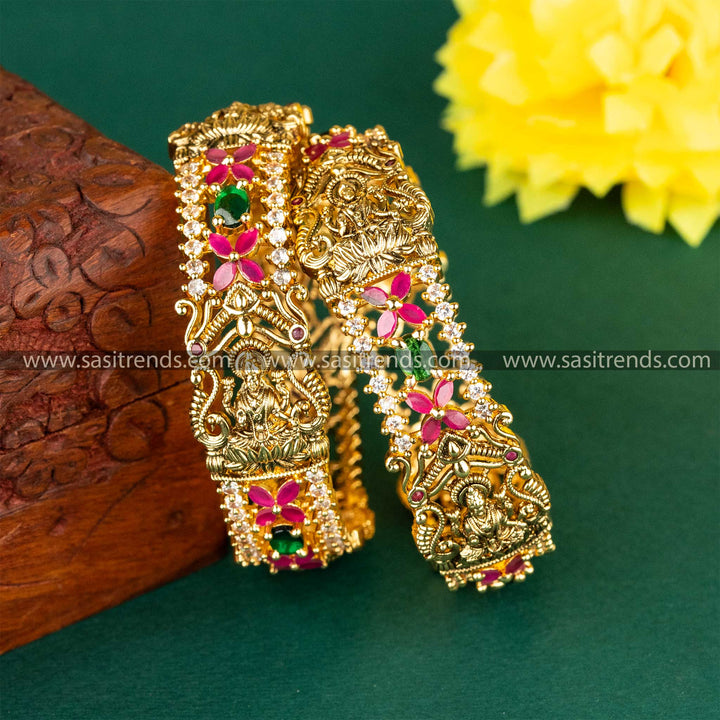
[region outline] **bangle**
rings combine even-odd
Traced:
[[[472,581],[480,591],[525,578],[532,570],[531,558],[552,550],[549,494],[540,476],[532,470],[522,441],[508,428],[512,418],[506,407],[489,397],[490,384],[480,377],[481,366],[469,357],[474,345],[462,339],[466,324],[458,321],[458,305],[451,300],[450,286],[445,282],[442,258],[432,233],[433,210],[413,171],[404,165],[399,145],[389,140],[381,126],[360,134],[351,126],[332,128],[329,133],[304,138],[302,183],[292,200],[297,231],[296,250],[301,266],[315,280],[322,298],[344,332],[346,346],[358,356],[360,366],[370,376],[365,391],[376,395],[375,412],[383,415],[382,432],[391,438],[385,466],[399,473],[399,496],[413,514],[412,532],[419,551],[443,576],[452,590]]]
[[[195,438],[206,448],[208,469],[222,497],[222,507],[237,561],[243,565],[269,564],[271,571],[323,567],[332,559],[358,548],[374,533],[374,520],[359,476],[360,450],[357,432],[357,411],[351,373],[339,370],[324,373],[297,360],[310,352],[319,324],[314,314],[313,294],[297,265],[293,250],[294,230],[289,218],[289,200],[300,158],[300,143],[307,137],[311,111],[300,105],[250,105],[235,103],[199,123],[188,123],[169,136],[170,154],[176,169],[178,208],[184,240],[179,247],[186,257],[180,268],[188,277],[175,309],[188,320],[184,343],[190,359],[193,394],[189,415]],[[330,436],[344,455],[342,465],[330,453]]]

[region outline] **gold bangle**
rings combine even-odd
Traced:
[[[310,110],[298,104],[252,106],[236,102],[199,123],[188,123],[169,136],[170,153],[176,168],[178,211],[183,219],[178,228],[185,238],[179,249],[188,257],[179,268],[189,276],[175,309],[189,318],[184,342],[192,363],[191,380],[195,389],[189,414],[196,439],[205,446],[210,477],[216,482],[237,562],[245,565],[267,563],[271,570],[323,567],[333,558],[360,547],[374,533],[374,522],[359,475],[360,453],[352,375],[341,370],[324,376],[314,367],[291,361],[308,353],[321,328],[314,314],[313,297],[293,255],[294,230],[289,217],[289,201],[300,159],[300,144],[307,136]],[[330,456],[329,431],[344,455],[342,464]],[[209,281],[213,255],[222,260]]]
[[[468,357],[474,346],[462,340],[465,324],[457,321],[458,305],[452,301],[436,242],[431,232],[433,215],[429,202],[412,170],[404,165],[399,145],[389,140],[380,126],[359,135],[351,125],[305,139],[303,182],[292,201],[297,229],[296,251],[302,267],[316,280],[323,300],[340,323],[349,348],[361,357],[361,364],[371,377],[364,391],[378,395],[374,410],[384,416],[382,430],[391,440],[385,463],[390,470],[399,472],[399,494],[414,516],[412,532],[419,551],[444,577],[451,590],[472,581],[480,591],[522,579],[532,571],[531,558],[552,550],[549,494],[540,476],[532,470],[523,444],[508,427],[512,418],[506,407],[495,402],[489,395],[490,385],[479,376],[481,366]],[[391,359],[400,368],[403,381],[385,367]],[[430,311],[415,303],[421,298]]]

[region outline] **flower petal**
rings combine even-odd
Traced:
[[[469,424],[469,420],[461,411],[455,410],[447,410],[444,414],[443,421],[447,426],[453,429],[465,429]]]
[[[211,233],[209,236],[209,243],[213,251],[220,257],[227,258],[232,251],[232,246],[227,237],[216,233]]]
[[[254,143],[250,143],[236,149],[233,154],[233,160],[237,163],[241,163],[249,159],[255,154],[256,150],[256,146]]]
[[[383,307],[386,303],[389,295],[381,288],[372,286],[365,289],[361,296],[364,299],[368,302],[377,307]]]
[[[302,558],[298,558],[297,561],[298,566],[304,569],[312,569],[322,567],[323,564],[322,561],[317,558],[315,558],[312,549],[309,549],[306,556]]]
[[[231,166],[231,170],[234,176],[238,180],[243,179],[248,181],[252,180],[254,176],[254,172],[251,168],[246,165],[240,163],[236,163]]]
[[[271,524],[275,520],[276,516],[272,509],[267,508],[259,511],[256,516],[255,523],[260,526]]]
[[[285,505],[295,500],[298,496],[300,487],[299,483],[291,479],[286,482],[279,488],[276,496],[276,500],[279,505]]]
[[[227,165],[221,164],[214,167],[207,173],[206,178],[206,182],[208,185],[216,183],[222,183],[226,179],[228,175],[229,169]]]
[[[441,429],[441,422],[437,419],[431,417],[426,419],[422,426],[422,438],[424,443],[432,443],[439,437]]]
[[[416,305],[405,303],[398,309],[398,313],[402,319],[412,324],[421,324],[427,317],[426,312]]]
[[[454,389],[454,385],[452,381],[446,380],[440,380],[435,387],[433,397],[435,406],[439,408],[444,407],[449,402],[453,395]]]
[[[387,310],[381,314],[381,315],[377,322],[377,333],[379,337],[386,338],[392,336],[396,329],[398,323],[395,311]]]
[[[345,147],[351,144],[349,138],[351,133],[347,132],[343,132],[333,136],[330,140],[329,145],[332,147]]]
[[[329,145],[326,143],[318,143],[305,148],[304,152],[310,160],[314,160],[321,156],[325,151]]]
[[[283,518],[290,522],[294,523],[298,523],[302,522],[305,518],[305,514],[303,510],[298,507],[294,505],[285,505],[281,510],[281,514]]]
[[[289,569],[294,561],[294,558],[290,556],[282,556],[275,560],[270,557],[270,562],[278,569]]]
[[[264,276],[264,273],[261,267],[254,261],[242,258],[239,263],[241,273],[251,282],[261,282]]]
[[[411,285],[411,276],[407,273],[402,272],[395,276],[391,283],[390,294],[399,299],[405,298],[409,293]]]
[[[216,291],[221,291],[228,287],[232,282],[237,272],[237,263],[233,262],[225,262],[215,272],[213,278],[213,285]]]
[[[416,392],[411,392],[407,394],[406,403],[412,409],[422,414],[428,414],[433,408],[433,404],[429,397],[422,393]]]
[[[257,228],[251,228],[240,235],[237,240],[235,246],[235,251],[240,255],[245,255],[251,251],[255,246],[257,244],[258,232]]]
[[[207,160],[213,164],[218,164],[223,162],[227,155],[226,151],[220,148],[212,148],[207,150],[205,154]]]
[[[275,503],[273,496],[268,490],[259,486],[251,486],[248,492],[248,497],[250,500],[258,505],[266,507],[272,507]]]

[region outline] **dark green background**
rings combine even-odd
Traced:
[[[377,417],[364,407],[365,477],[377,519],[377,536],[364,550],[319,573],[268,575],[264,569],[241,570],[229,559],[11,653],[2,659],[4,717],[12,718],[527,718],[708,718],[718,700],[718,376],[712,372],[534,372],[491,372],[497,398],[507,403],[552,494],[557,552],[536,562],[536,573],[527,583],[481,596],[471,589],[452,594],[417,554],[409,533],[410,518],[395,497],[393,478],[384,470]],[[437,237],[451,257],[450,280],[479,349],[717,349],[720,327],[717,309],[720,234],[716,228],[700,249],[690,249],[671,231],[657,238],[625,223],[616,192],[602,202],[583,194],[569,211],[528,226],[520,225],[512,201],[490,210],[482,206],[483,173],[457,173],[449,137],[438,125],[445,102],[431,91],[439,69],[432,59],[456,13],[447,2],[91,2],[55,2],[3,2],[0,61],[110,136],[167,167],[165,138],[170,131],[233,101],[301,101],[313,107],[317,129],[348,121],[361,128],[381,122],[401,144],[435,206]]]

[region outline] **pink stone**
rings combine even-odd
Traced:
[[[297,498],[301,486],[294,480],[287,480],[278,490],[276,499],[279,505],[284,505],[291,502]]]
[[[227,177],[229,170],[226,165],[216,165],[207,173],[206,177],[206,181],[208,185],[218,183],[222,183]]]
[[[509,461],[513,461],[517,459],[518,455],[517,451],[511,450],[507,452],[506,451],[505,458]]]
[[[437,407],[443,407],[451,400],[454,390],[454,383],[450,380],[441,380],[436,386],[433,393],[434,403]]]
[[[332,137],[329,143],[331,147],[345,147],[351,144],[349,138],[351,133],[347,132],[342,132]]]
[[[411,392],[407,394],[406,402],[409,407],[419,413],[423,414],[427,414],[431,412],[433,408],[433,402],[425,394],[417,392]]]
[[[250,158],[255,154],[256,150],[256,145],[253,143],[249,143],[236,149],[233,154],[233,159],[236,163],[240,163]]]
[[[396,313],[391,310],[387,310],[382,313],[377,322],[377,333],[379,337],[386,338],[391,337],[395,332],[398,323]]]
[[[281,509],[281,513],[282,517],[290,522],[294,523],[298,523],[302,522],[305,518],[305,514],[302,509],[294,505],[286,505]]]
[[[298,341],[302,340],[305,336],[305,331],[301,326],[292,327],[291,336],[293,340]]]
[[[249,182],[253,179],[254,173],[252,169],[246,165],[242,164],[233,164],[232,167],[232,172],[237,180],[243,179]]]
[[[396,275],[392,281],[390,291],[391,294],[399,299],[405,298],[409,292],[411,287],[411,278],[409,274],[403,272]]]
[[[301,197],[297,196],[299,197],[295,197],[291,200],[291,204],[294,205],[298,205],[302,203],[303,201],[303,197]]]
[[[412,493],[410,497],[413,502],[419,502],[423,499],[424,495],[423,491],[419,490],[417,490]]]
[[[469,420],[463,413],[457,410],[446,410],[443,417],[443,422],[450,428],[459,430],[464,429],[469,425]]]
[[[484,571],[484,573],[481,582],[482,585],[490,585],[497,581],[501,576],[500,570],[492,569]]]
[[[518,554],[508,561],[505,567],[505,572],[509,574],[514,574],[524,569],[525,565],[525,562],[522,555]]]
[[[218,148],[210,148],[206,153],[206,157],[208,161],[214,164],[220,163],[226,158],[227,154],[225,150]]]
[[[384,306],[388,299],[387,293],[381,288],[372,286],[365,289],[361,296],[368,302],[377,307],[381,307]]]
[[[198,342],[191,343],[190,351],[192,355],[197,356],[202,355],[204,349],[202,344]]]
[[[423,441],[424,442],[429,444],[433,442],[440,436],[441,428],[441,422],[437,419],[429,416],[422,425],[421,433]]]
[[[264,277],[264,273],[261,267],[254,261],[243,258],[241,258],[239,262],[239,266],[242,273],[249,281],[257,283],[261,282]]]
[[[317,143],[306,148],[304,152],[311,159],[309,160],[314,160],[320,157],[324,153],[328,146],[326,143]]]

